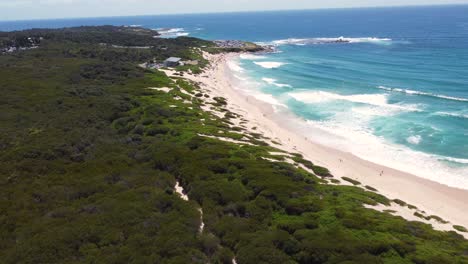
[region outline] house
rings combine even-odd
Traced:
[[[164,62],[164,66],[167,67],[174,67],[179,66],[181,59],[182,58],[173,57],[171,57],[167,59]]]

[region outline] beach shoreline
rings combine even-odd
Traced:
[[[184,77],[199,84],[201,88],[212,97],[225,97],[228,103],[226,108],[230,111],[240,115],[247,121],[244,125],[249,131],[262,134],[266,137],[271,139],[269,143],[274,147],[290,153],[299,153],[315,164],[328,168],[334,176],[344,184],[349,184],[341,178],[346,177],[362,182],[362,186],[370,186],[377,189],[379,193],[390,199],[397,199],[413,206],[394,204],[390,207],[375,206],[376,211],[391,210],[408,220],[424,222],[430,224],[437,230],[454,231],[453,225],[468,226],[468,190],[454,188],[398,170],[362,159],[348,152],[344,152],[324,145],[314,141],[314,139],[305,137],[287,125],[287,119],[296,117],[275,114],[275,106],[245,93],[238,86],[242,84],[234,84],[229,76],[232,75],[228,65],[229,60],[236,58],[240,54],[227,54],[213,55],[205,53],[204,55],[210,62],[210,66],[204,73],[197,75],[185,75]],[[440,222],[433,218],[428,220],[417,216],[419,213],[427,217],[436,215],[450,223],[444,223]],[[170,77],[175,72],[165,70]],[[467,238],[468,234],[459,232]]]

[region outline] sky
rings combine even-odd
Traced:
[[[455,4],[468,4],[468,0],[330,0],[326,1],[318,0],[0,0],[0,21],[7,20],[18,20],[60,18],[94,17],[111,16],[153,15],[162,14],[199,13],[224,12],[268,10],[309,9],[328,8],[366,7],[389,6],[420,5]]]

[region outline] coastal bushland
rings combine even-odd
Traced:
[[[281,160],[274,162],[267,159],[275,149],[264,143],[261,135],[252,135],[240,128],[234,128],[230,120],[235,115],[227,111],[224,119],[202,110],[201,87],[182,79],[171,79],[161,72],[147,70],[136,66],[146,60],[176,55],[189,59],[199,58],[194,49],[212,45],[205,41],[191,38],[155,39],[152,32],[130,30],[117,27],[83,27],[83,28],[0,33],[3,38],[33,34],[43,38],[39,48],[0,56],[0,211],[0,254],[2,263],[231,263],[234,258],[241,263],[468,263],[468,242],[458,233],[436,231],[428,224],[407,221],[391,214],[367,209],[364,205],[390,204],[390,200],[378,193],[353,186],[328,185],[320,176],[329,176],[328,170],[309,163],[296,154],[296,160],[311,168],[314,174]],[[190,198],[186,202],[173,190],[177,180]],[[248,144],[231,143],[203,135],[241,140],[246,136]],[[223,108],[227,103],[224,98],[215,98],[212,107]],[[112,45],[151,46],[147,49],[120,48]],[[149,87],[170,87],[170,92],[154,90]],[[176,98],[188,99],[189,105]],[[200,233],[201,220],[206,225]]]

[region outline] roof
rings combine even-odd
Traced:
[[[165,60],[167,62],[178,62],[182,59],[180,58],[175,57],[171,57]]]

